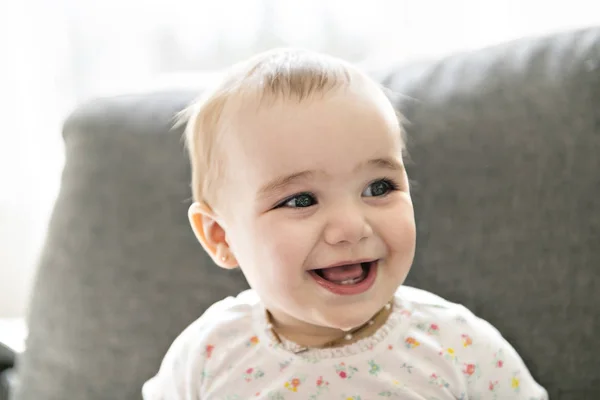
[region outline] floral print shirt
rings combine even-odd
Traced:
[[[250,290],[217,303],[180,335],[168,351],[156,376],[145,383],[142,392],[145,400],[236,400],[261,399],[269,400],[318,399],[360,400],[391,399],[439,400],[446,399],[511,399],[540,400],[548,398],[546,391],[536,383],[516,351],[489,323],[475,316],[463,306],[449,302],[428,292],[404,286],[396,292],[392,311],[387,321],[374,335],[343,347],[327,349],[316,349],[295,353],[296,345],[290,342],[277,343],[268,328],[264,309],[255,293]]]

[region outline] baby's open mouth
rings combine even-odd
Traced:
[[[313,270],[318,276],[329,282],[339,285],[353,285],[362,282],[368,275],[371,267],[374,262],[364,262],[353,264],[349,264],[333,267],[318,269]]]
[[[318,285],[332,293],[339,295],[357,295],[368,291],[373,285],[376,279],[379,264],[379,260],[370,260],[372,261],[359,262],[310,270],[309,273]]]

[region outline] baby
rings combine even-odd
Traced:
[[[252,289],[214,304],[176,339],[164,358],[158,374],[143,385],[145,400],[350,399],[547,399],[546,391],[535,382],[518,354],[489,323],[474,316],[469,310],[425,291],[403,286],[415,253],[415,222],[408,180],[403,161],[403,131],[395,110],[379,85],[343,60],[305,51],[285,49],[266,52],[232,68],[222,81],[187,111],[186,137],[191,159],[193,202],[188,215],[195,235],[216,264],[225,269],[241,268]]]

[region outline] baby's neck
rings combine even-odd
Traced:
[[[376,314],[366,323],[352,330],[351,334],[342,330],[333,328],[314,325],[301,321],[295,320],[277,313],[270,313],[274,332],[277,336],[282,337],[303,347],[316,348],[339,347],[351,344],[373,335],[377,330],[385,324],[391,312],[392,308],[388,306],[384,308]]]

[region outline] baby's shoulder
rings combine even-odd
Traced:
[[[253,317],[259,304],[259,299],[255,292],[251,290],[247,290],[234,297],[228,297],[213,304],[196,320],[189,325],[177,338],[172,345],[171,351],[176,349],[187,354],[201,354],[206,351],[206,347],[214,346],[215,343],[225,341],[231,342],[235,341],[236,336],[245,336],[248,332],[252,330]]]
[[[227,332],[240,329],[251,329],[254,314],[260,303],[258,296],[253,290],[247,290],[234,297],[231,296],[217,302],[212,305],[204,312],[202,316],[192,323],[190,327],[196,337],[227,336]]]
[[[464,306],[447,300],[433,293],[420,289],[408,286],[401,286],[395,293],[396,302],[400,304],[402,308],[405,308],[416,313],[421,313],[424,317],[429,316],[433,316],[438,317],[447,314],[452,314],[469,312]]]
[[[490,324],[474,315],[469,309],[460,304],[449,301],[437,295],[427,291],[407,286],[402,286],[396,293],[396,302],[410,315],[411,325],[422,327],[427,326],[435,330],[443,327],[447,330],[457,330],[463,333],[481,334],[486,335],[493,331],[495,335],[497,332]]]
[[[476,316],[464,306],[444,299],[432,293],[409,287],[401,287],[396,294],[396,302],[403,324],[401,352],[392,353],[406,361],[408,356],[412,365],[420,364],[429,376],[429,383],[433,383],[453,389],[456,398],[489,398],[492,390],[494,399],[547,399],[547,393],[534,380],[518,354],[514,349],[490,323]]]
[[[254,292],[248,291],[242,293],[236,297],[229,297],[214,304],[210,307],[195,321],[188,326],[173,342],[162,361],[159,373],[145,384],[143,390],[144,398],[153,399],[163,398],[168,394],[178,393],[179,398],[187,397],[189,393],[199,393],[203,384],[208,360],[221,359],[213,354],[222,348],[234,348],[251,332],[252,326],[253,314],[260,304]]]

